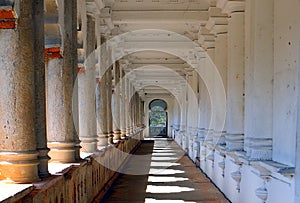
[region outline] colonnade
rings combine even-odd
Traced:
[[[296,73],[299,67],[299,56],[294,55],[299,53],[299,46],[293,46],[293,43],[299,43],[299,28],[292,19],[296,19],[294,6],[299,4],[292,0],[284,3],[270,0],[264,1],[230,1],[219,0],[210,2],[209,18],[206,24],[200,26],[198,41],[208,54],[198,61],[199,66],[204,66],[211,60],[218,71],[223,82],[226,95],[226,118],[222,131],[216,127],[214,121],[218,120],[219,114],[213,114],[213,95],[220,95],[221,90],[214,87],[209,93],[202,77],[194,78],[187,72],[188,87],[186,89],[189,106],[193,97],[197,97],[198,107],[198,118],[194,119],[195,108],[192,112],[182,101],[174,101],[176,105],[173,111],[184,111],[187,107],[187,114],[181,113],[180,122],[174,117],[172,135],[177,142],[224,193],[233,202],[276,202],[285,201],[296,202],[297,192],[294,187],[300,186],[293,177],[298,174],[294,168],[300,160],[292,158],[297,156],[296,143],[297,134],[296,115],[300,108],[296,104],[298,99],[297,84],[298,78]],[[192,131],[196,122],[197,132]],[[288,18],[284,13],[291,13]],[[198,88],[194,88],[194,84],[198,84]],[[283,196],[281,191],[286,191]],[[189,92],[188,88],[194,90]]]
[[[64,163],[72,163],[80,161],[80,151],[94,153],[110,144],[114,144],[118,140],[134,135],[141,130],[143,125],[141,113],[142,101],[129,80],[126,77],[122,65],[117,61],[113,61],[112,66],[106,66],[114,59],[108,47],[98,49],[109,37],[108,32],[99,25],[102,17],[98,15],[92,15],[83,8],[77,16],[77,1],[62,0],[58,1],[27,1],[14,0],[0,6],[1,15],[0,40],[1,49],[0,53],[1,79],[0,118],[1,122],[0,139],[0,181],[5,179],[17,182],[35,182],[50,175],[48,171],[48,161]]]

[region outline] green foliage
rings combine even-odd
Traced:
[[[166,125],[166,120],[167,120],[166,116],[166,112],[162,111],[151,111],[149,116],[150,118],[150,126],[153,127],[165,127]]]

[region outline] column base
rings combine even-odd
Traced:
[[[247,158],[248,156],[250,160],[272,160],[272,138],[248,138],[246,143],[247,147]]]
[[[70,163],[75,162],[75,145],[77,145],[73,142],[48,142],[48,146],[50,149],[49,156],[51,157],[51,161],[54,162]]]
[[[36,151],[30,151],[28,152],[0,152],[0,180],[5,180],[12,181],[16,183],[28,183],[35,182],[40,180],[38,176],[38,166],[39,162],[38,157],[38,152]]]
[[[207,133],[205,137],[205,142],[209,144],[212,144],[213,143],[214,131],[212,129],[208,129],[210,130],[207,130]]]
[[[113,131],[113,140],[120,140],[121,138],[121,131],[118,129],[117,129]]]
[[[114,135],[113,132],[110,132],[108,135],[108,144],[111,144],[109,145],[114,144],[113,139]]]
[[[82,148],[80,144],[81,142],[82,141],[78,140],[75,145],[75,160],[79,161],[80,160],[81,160],[80,154],[81,148]]]
[[[45,178],[50,176],[51,175],[48,170],[48,161],[50,160],[50,156],[49,158],[48,154],[50,150],[49,148],[41,148],[43,149],[38,149],[38,157],[39,161],[38,170],[38,174],[40,178]]]
[[[244,150],[244,134],[225,134],[226,149],[230,151],[240,151]]]
[[[98,141],[97,146],[100,147],[104,147],[108,145],[108,134],[104,133],[106,134],[98,134]]]
[[[81,140],[81,144],[80,144],[82,148],[81,149],[80,151],[84,152],[91,153],[95,152],[97,149],[97,136],[95,135],[91,135],[93,136],[80,136],[79,139]]]
[[[226,132],[225,131],[219,132],[214,131],[213,140],[213,144],[216,145],[225,145],[226,143],[225,136]]]
[[[132,136],[131,135],[131,133],[130,128],[126,128],[126,137]]]
[[[126,139],[126,131],[125,130],[121,130],[121,136],[120,134],[121,138],[122,139]]]

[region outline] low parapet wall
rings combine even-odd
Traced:
[[[37,183],[33,183],[33,187],[28,188],[32,190],[28,194],[28,189],[20,192],[1,202],[8,203],[16,202],[41,203],[63,203],[67,202],[74,203],[78,202],[83,203],[98,202],[103,196],[119,173],[114,170],[120,171],[122,167],[126,164],[128,158],[128,154],[134,152],[140,144],[140,140],[129,136],[128,139],[121,141],[85,158],[79,163],[75,163],[60,172],[56,173],[40,182]]]

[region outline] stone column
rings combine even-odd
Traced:
[[[226,4],[231,4],[224,7],[232,10],[222,10],[229,15],[228,22],[228,60],[227,83],[227,118],[226,127],[227,133],[225,137],[226,141],[226,145],[227,149],[232,150],[243,150],[244,140],[244,56],[245,58],[244,49],[244,6],[244,2],[240,1],[237,2],[231,1]]]
[[[120,140],[121,136],[120,137],[121,132],[120,127],[120,69],[119,64],[120,63],[116,62],[114,68],[114,92],[112,96],[113,98],[113,132],[114,134],[113,139],[116,140]]]
[[[198,115],[197,96],[198,92],[197,91],[198,87],[197,86],[198,83],[197,78],[198,75],[196,71],[192,69],[191,69],[189,70],[188,70],[186,78],[187,78],[187,84],[188,82],[187,91],[188,103],[187,107],[188,115],[187,117],[188,131],[189,136],[194,136],[197,134],[196,131],[197,126],[198,122]]]
[[[130,109],[129,115],[130,119],[130,131],[131,135],[134,135],[134,127],[135,123],[134,118],[134,95],[133,86],[131,82],[130,83],[130,94],[131,96],[129,101]]]
[[[38,156],[42,154],[37,151],[37,135],[45,135],[44,131],[43,112],[35,112],[36,99],[43,94],[40,89],[35,91],[35,86],[40,82],[36,77],[41,71],[35,74],[35,70],[44,69],[33,62],[39,62],[41,55],[35,55],[35,51],[41,46],[34,48],[34,37],[41,33],[34,29],[33,23],[35,18],[33,14],[37,12],[33,6],[33,0],[25,1],[13,1],[20,7],[14,7],[9,4],[4,8],[0,7],[0,43],[1,47],[0,52],[0,82],[1,86],[0,95],[0,127],[0,180],[8,179],[17,182],[32,182],[38,180],[38,165],[39,163]],[[35,130],[35,122],[38,117],[42,117],[41,124],[41,128]],[[45,145],[39,142],[40,147],[45,148]],[[43,109],[44,100],[40,101]],[[2,19],[10,17],[10,19],[6,21]],[[40,48],[38,52],[44,52]],[[7,15],[2,17],[5,13]]]
[[[35,24],[34,29],[34,61],[33,61],[35,69],[34,71],[35,89],[35,120],[34,122],[35,126],[35,130],[37,138],[37,149],[39,154],[38,157],[40,161],[38,169],[39,177],[43,178],[49,176],[48,167],[48,161],[50,158],[47,153],[51,150],[47,147],[46,124],[46,98],[45,75],[45,63],[44,54],[42,50],[44,50],[44,1],[37,1],[33,5],[33,23]]]
[[[274,5],[273,0],[262,1],[256,0],[252,0],[247,7],[246,36],[246,78],[245,117],[245,149],[250,159],[259,160],[268,160],[272,159],[272,146],[273,116],[273,79],[274,68],[273,45],[273,12]]]
[[[126,127],[127,125],[126,133],[128,136],[132,135],[131,126],[132,122],[131,117],[131,108],[130,103],[132,94],[131,96],[131,88],[130,90],[131,86],[130,81],[129,79],[126,79],[126,90],[127,88],[126,95],[127,100],[126,103]]]
[[[107,66],[106,61],[107,56],[106,55],[105,38],[103,32],[104,31],[100,29],[101,27],[101,18],[98,16],[96,16],[96,31],[97,37],[96,35],[97,41],[97,54],[99,69],[99,80],[96,89],[96,110],[97,128],[98,144],[97,142],[98,147],[103,147],[108,145],[107,119],[107,85],[106,78],[105,74]]]
[[[222,13],[220,8],[212,7],[210,9],[210,17],[205,27],[215,36],[215,41],[214,45],[215,45],[214,63],[221,78],[222,82],[224,86],[224,89],[220,88],[217,88],[219,78],[216,74],[214,77],[215,82],[214,83],[214,98],[218,98],[222,95],[224,90],[227,86],[227,40],[228,42],[227,33],[227,24],[228,22],[226,14]],[[213,140],[214,144],[225,144],[225,133],[226,133],[225,129],[220,129],[220,127],[213,124],[214,131],[213,134]],[[220,123],[225,122],[220,120],[220,113],[216,112],[214,116],[215,123]]]
[[[211,118],[212,108],[210,95],[212,92],[208,92],[207,84],[204,82],[206,80],[203,78],[199,81],[200,89],[200,112],[202,112],[202,118],[200,118],[200,123],[202,123],[199,132],[200,137],[204,138],[209,141],[212,141],[212,136],[210,136],[212,131]],[[210,60],[214,62],[215,43],[215,39],[214,34],[210,33],[210,31],[205,27],[207,26],[200,26],[200,33],[198,41],[205,50],[206,54],[197,60],[199,60],[199,66],[201,67],[210,66]],[[203,77],[212,77],[208,75],[210,74],[203,71],[202,72],[200,76]]]
[[[210,95],[208,91],[207,85],[204,81],[205,76],[206,77],[209,77],[205,71],[204,71],[199,74],[201,74],[199,80],[199,104],[200,108],[199,112],[200,116],[199,121],[199,132],[198,136],[204,139],[207,135],[210,128],[211,118],[212,107]],[[207,66],[207,64],[208,58],[204,57],[203,58],[199,58],[199,66]]]
[[[223,32],[222,30],[218,30],[216,34],[215,45],[215,64],[218,70],[222,80],[224,87],[224,88],[226,92],[227,82],[227,63],[228,63],[227,59],[227,55],[226,51],[228,50],[227,48],[228,36],[226,31]],[[226,126],[224,126],[223,130],[219,132],[215,132],[215,136],[214,136],[213,140],[215,144],[221,144],[221,145],[225,144],[225,142]],[[215,92],[216,96],[217,99],[219,95],[221,95],[220,91],[225,91],[217,88]],[[221,123],[220,119],[218,122],[219,117],[220,116],[216,115],[216,122]],[[222,25],[222,29],[226,30],[227,26],[228,25]]]
[[[130,96],[129,99],[129,110],[130,126],[130,134],[133,135],[134,135],[133,130],[134,130],[134,126],[133,111],[133,98],[134,100],[133,86],[130,80],[129,82],[129,93],[130,91],[129,96]]]
[[[46,92],[47,100],[47,125],[48,145],[51,150],[49,154],[52,160],[52,161],[69,162],[74,162],[76,155],[76,146],[78,139],[76,131],[73,123],[72,110],[72,95],[75,73],[77,70],[77,49],[76,45],[77,41],[76,20],[76,2],[72,1],[62,0],[57,2],[59,5],[55,11],[58,11],[58,20],[59,24],[46,24],[45,27],[47,31],[46,36],[46,51],[48,59],[46,65],[47,82],[46,84],[47,94]],[[53,39],[53,35],[54,30],[57,35]]]
[[[139,96],[137,92],[133,95],[135,95],[134,105],[135,109],[134,107],[134,113],[135,127],[135,131],[139,131],[139,125],[138,121],[139,117]]]
[[[106,90],[107,98],[107,126],[108,138],[108,142],[109,144],[113,144],[113,129],[112,106],[112,69],[111,67],[107,69],[106,74],[107,92]]]
[[[121,89],[120,87],[121,92],[120,109],[120,122],[121,138],[125,138],[126,136],[126,116],[125,112],[126,106],[126,100],[125,95],[126,97],[125,88],[125,80],[124,76],[125,74],[121,66],[120,69],[120,81]]]
[[[144,127],[143,124],[143,101],[141,97],[139,97],[139,125],[142,129]]]
[[[95,24],[94,20],[92,16],[86,15],[86,21],[83,21],[83,45],[85,56],[85,70],[80,72],[78,75],[78,92],[79,114],[79,137],[81,141],[81,151],[88,152],[95,152],[97,148],[96,123],[95,100],[95,92],[96,84],[95,67],[96,63],[95,56],[95,43],[96,45],[95,36]]]

